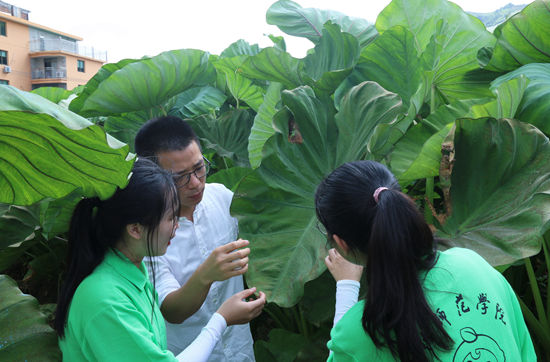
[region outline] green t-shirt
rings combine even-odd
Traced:
[[[159,309],[156,293],[150,282],[143,262],[139,269],[123,255],[109,250],[101,264],[78,286],[70,305],[65,333],[65,338],[59,340],[59,345],[63,353],[63,361],[175,361],[173,354],[167,350],[165,324]]]
[[[514,292],[504,277],[475,252],[467,249],[455,248],[439,253],[435,266],[421,278],[425,295],[433,311],[441,320],[447,332],[455,343],[451,350],[437,352],[438,357],[443,361],[461,362],[466,361],[520,361],[527,362],[536,361],[535,351],[518,302]],[[396,361],[387,348],[376,349],[371,339],[362,327],[361,320],[364,308],[364,300],[351,308],[333,328],[328,346],[332,353],[329,357],[329,361],[337,362],[348,361]]]

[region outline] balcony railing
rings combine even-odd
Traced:
[[[47,67],[43,69],[36,69],[32,71],[32,79],[55,79],[59,78],[64,79],[66,78],[66,68],[61,68]]]
[[[30,52],[53,51],[63,51],[107,62],[107,52],[98,50],[92,47],[88,47],[80,45],[74,41],[70,41],[65,39],[47,39],[42,38],[38,39],[34,39],[30,41]]]

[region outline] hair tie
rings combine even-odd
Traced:
[[[378,203],[379,199],[379,194],[383,191],[388,190],[388,188],[386,187],[378,187],[374,192],[373,197],[376,203]]]

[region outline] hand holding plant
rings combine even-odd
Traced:
[[[220,307],[217,312],[224,317],[228,326],[238,324],[244,324],[249,322],[261,314],[266,302],[266,297],[263,292],[259,292],[259,297],[255,299],[250,299],[256,291],[255,287],[247,289],[235,294],[226,300]]]
[[[328,269],[334,278],[337,282],[341,280],[351,280],[360,281],[363,270],[363,266],[358,265],[350,262],[345,259],[335,248],[330,249],[326,258],[325,259],[325,263]]]
[[[214,249],[207,259],[200,265],[196,272],[200,274],[201,281],[205,284],[210,284],[216,281],[221,281],[226,280],[232,277],[244,274],[248,269],[248,265],[250,250],[249,248],[241,249],[249,244],[248,240],[239,239]]]

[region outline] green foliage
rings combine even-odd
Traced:
[[[365,21],[328,10],[305,8],[289,0],[279,0],[268,9],[266,20],[289,35],[307,38],[314,44],[302,60],[287,53],[284,37],[269,36],[274,45],[264,49],[240,39],[227,47],[218,57],[199,50],[174,50],[141,59],[128,59],[105,65],[83,88],[70,92],[47,88],[30,93],[0,86],[0,232],[0,270],[16,275],[21,286],[48,302],[55,297],[66,246],[64,236],[74,204],[83,196],[106,197],[127,182],[135,133],[146,120],[168,114],[188,119],[199,136],[203,149],[214,164],[210,182],[221,182],[236,192],[231,212],[239,218],[241,236],[251,240],[252,255],[246,279],[268,295],[266,340],[255,343],[258,361],[326,360],[325,345],[332,322],[334,281],[325,270],[326,241],[317,230],[313,198],[319,181],[342,162],[371,158],[388,164],[411,197],[415,198],[439,236],[449,239],[448,244],[474,249],[495,265],[506,265],[507,278],[517,278],[514,263],[523,263],[522,276],[515,285],[539,352],[549,355],[548,324],[548,282],[548,245],[542,244],[550,216],[548,150],[550,90],[548,36],[550,24],[548,0],[537,0],[490,33],[481,22],[446,0],[393,0],[377,17],[376,27]],[[52,291],[46,297],[40,286]]]
[[[475,250],[493,265],[508,264],[520,259],[534,255],[540,251],[542,236],[547,228],[550,212],[549,192],[550,186],[550,166],[547,161],[550,156],[550,145],[548,139],[537,129],[531,125],[511,120],[499,120],[488,118],[479,119],[462,119],[457,121],[454,142],[456,161],[453,168],[451,181],[452,215],[441,228],[440,235],[448,238],[453,246],[469,247]],[[494,253],[496,247],[500,252]]]
[[[132,165],[132,161],[127,161],[128,149],[120,142],[106,136],[104,131],[99,127],[61,107],[54,104],[37,95],[23,92],[9,86],[0,88],[0,123],[1,127],[0,136],[0,149],[3,156],[0,166],[0,202],[17,205],[29,205],[48,197],[55,198],[63,197],[77,189],[81,189],[83,195],[107,198],[119,187],[125,186],[127,182],[127,175]]]
[[[365,46],[376,37],[377,33],[376,29],[367,21],[363,19],[350,17],[335,11],[310,8],[303,8],[298,4],[289,0],[281,0],[274,3],[267,11],[266,20],[268,24],[275,25],[287,34],[306,38],[314,43],[318,43],[322,37],[322,27],[328,20],[341,26],[342,30],[355,36],[358,40],[361,46]]]
[[[46,318],[39,310],[37,300],[31,296],[24,294],[18,289],[15,281],[4,275],[0,275],[0,317],[0,359],[7,361],[18,361],[22,360],[29,361],[58,361],[61,357],[61,353],[57,346],[57,337],[54,331],[46,322]]]
[[[550,40],[547,35],[550,31],[550,0],[536,0],[524,8],[521,12],[516,14],[500,25],[494,30],[494,34],[497,39],[496,46],[480,51],[479,61],[486,69],[500,72],[505,71],[510,71],[527,64],[532,63],[546,63],[550,62]]]

